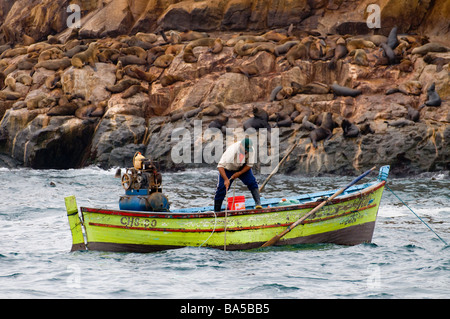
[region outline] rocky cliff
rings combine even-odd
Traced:
[[[403,174],[450,169],[450,132],[449,37],[450,5],[448,1],[379,1],[381,28],[369,29],[367,25],[369,1],[331,0],[327,1],[255,0],[204,1],[148,0],[70,1],[80,6],[81,28],[69,29],[66,23],[71,14],[68,1],[0,0],[0,119],[0,166],[22,165],[37,168],[66,168],[94,164],[104,167],[130,166],[131,158],[137,150],[158,161],[163,168],[174,169],[215,164],[178,162],[173,160],[173,150],[181,144],[172,137],[182,131],[190,135],[189,148],[194,159],[195,145],[208,146],[205,136],[196,141],[199,119],[204,133],[208,127],[240,128],[258,112],[267,112],[269,126],[279,129],[280,159],[295,141],[299,143],[283,167],[283,172],[353,174],[375,165],[391,164],[394,173]],[[325,125],[327,114],[332,118],[331,134],[313,146],[310,132]],[[433,84],[442,102],[438,106],[426,105]],[[387,37],[394,26],[398,26],[397,35]]]

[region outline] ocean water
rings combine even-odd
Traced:
[[[119,179],[114,178],[115,171],[92,167],[83,169],[63,170],[0,169],[0,298],[251,298],[450,298],[450,247],[445,245],[386,189],[384,193],[372,243],[348,247],[331,244],[297,245],[242,251],[224,251],[207,248],[185,248],[147,254],[84,251],[70,253],[71,237],[64,205],[64,196],[75,195],[80,206],[118,209],[118,198],[123,192]],[[388,185],[449,244],[450,242],[450,178],[447,174],[427,174],[406,179],[390,179]],[[217,178],[216,171],[191,170],[183,172],[163,174],[163,192],[168,195],[173,207],[211,205]],[[327,177],[314,178],[298,176],[275,175],[266,187],[263,197],[279,197],[341,187],[353,178]],[[237,184],[236,193],[251,196],[242,184]],[[257,176],[260,184],[266,176]]]

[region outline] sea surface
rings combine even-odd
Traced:
[[[250,298],[450,298],[450,249],[386,189],[383,195],[372,243],[348,247],[331,244],[297,245],[241,251],[225,251],[192,247],[147,254],[99,252],[90,251],[70,252],[71,238],[64,203],[64,196],[75,195],[79,206],[118,209],[118,200],[123,191],[119,179],[114,178],[115,171],[91,167],[83,169],[52,170],[12,169],[0,168],[0,298]],[[450,179],[447,172],[442,174],[426,174],[405,179],[390,179],[388,185],[427,223],[448,243],[450,243]],[[163,174],[163,191],[168,195],[173,207],[212,205],[217,176],[216,171],[191,170],[180,172]],[[302,193],[339,188],[350,181],[351,177],[312,177],[275,175],[266,187],[263,197],[282,197]],[[236,194],[251,196],[242,183],[236,186]],[[260,184],[266,176],[257,176]]]

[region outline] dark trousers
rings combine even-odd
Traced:
[[[247,186],[250,191],[255,188],[258,189],[258,185],[256,179],[253,174],[251,168],[250,170],[240,176],[239,179]],[[217,200],[223,201],[226,195],[226,191],[227,191],[224,184],[224,180],[220,174],[219,172],[218,182],[215,196],[214,200],[219,201]],[[229,178],[235,173],[238,171],[230,171],[225,169],[226,176]],[[234,180],[230,180],[230,188],[233,181]]]

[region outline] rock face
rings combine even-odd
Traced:
[[[277,133],[279,160],[294,142],[300,143],[283,166],[282,171],[316,175],[328,173],[353,174],[377,165],[391,164],[393,173],[400,175],[428,171],[450,170],[450,68],[449,12],[448,1],[404,1],[401,8],[392,0],[380,1],[382,27],[374,33],[365,25],[367,1],[294,1],[290,0],[166,1],[87,1],[80,0],[82,23],[76,35],[64,25],[68,15],[64,1],[42,1],[37,4],[24,0],[14,2],[0,1],[0,37],[5,44],[0,45],[0,152],[0,166],[22,165],[37,168],[65,168],[96,164],[102,167],[130,166],[132,156],[138,151],[157,161],[162,168],[171,169],[205,166],[214,167],[223,149],[212,147],[226,135],[211,136],[229,129],[241,130],[256,108],[266,110],[273,135]],[[326,113],[331,113],[333,123],[331,139],[317,141],[317,149],[311,144],[310,126],[323,126]],[[392,52],[392,58],[383,55],[386,38],[394,24],[398,24],[399,44]],[[96,43],[95,63],[73,64],[72,56],[87,49],[90,43]],[[432,82],[442,101],[440,106],[423,106]],[[344,137],[342,125],[344,119],[357,126],[355,137]],[[430,42],[431,52],[412,50]],[[258,146],[275,146],[277,139],[260,142]],[[143,33],[164,30],[169,43],[158,33]],[[336,58],[343,45],[348,53]],[[347,88],[335,90],[334,83]],[[207,37],[218,40],[193,40]],[[359,92],[349,97],[348,90]],[[164,65],[158,63],[163,59],[169,62]],[[237,30],[245,37],[237,38]]]
[[[368,31],[365,22],[368,14],[367,7],[372,1],[312,0],[159,0],[140,0],[136,1],[116,0],[101,1],[97,0],[76,0],[69,3],[80,5],[82,26],[79,33],[84,37],[94,38],[140,32],[150,32],[159,27],[164,29],[209,31],[244,30],[262,30],[292,25],[316,30],[324,34],[340,31],[342,34]],[[73,13],[67,7],[67,1],[59,0],[45,0],[41,1],[23,0],[13,1],[1,0],[0,5],[0,23],[1,29],[0,36],[6,41],[20,42],[25,34],[36,41],[46,40],[47,35],[61,33],[67,28],[67,18]],[[398,25],[400,32],[419,31],[428,35],[449,39],[449,28],[450,6],[447,0],[426,1],[410,0],[400,2],[396,0],[377,1],[381,9],[381,30],[386,36],[394,25]]]

